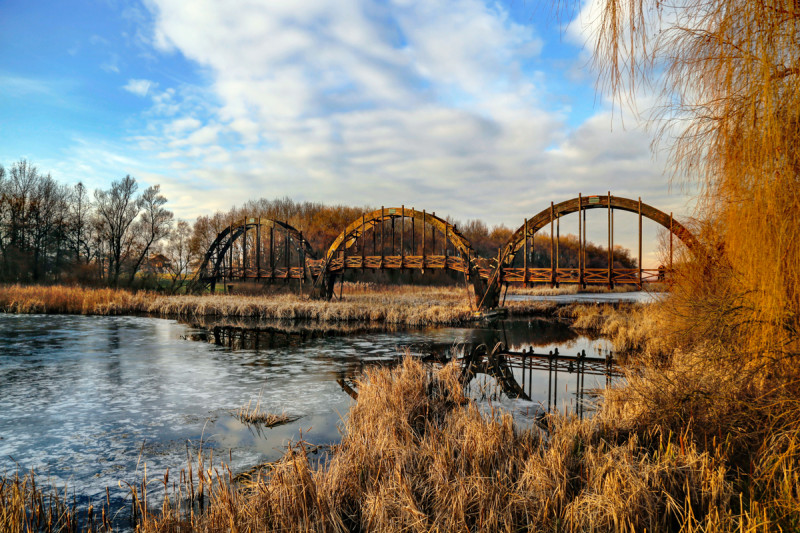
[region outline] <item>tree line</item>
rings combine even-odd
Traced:
[[[176,219],[157,184],[141,190],[136,180],[129,175],[111,184],[110,188],[90,191],[80,182],[74,185],[63,184],[22,158],[7,168],[0,164],[0,281],[27,283],[60,282],[132,287],[159,286],[158,279],[167,280],[166,289],[176,290],[189,278],[220,231],[244,217],[263,217],[283,221],[303,231],[304,236],[320,256],[346,226],[373,208],[294,201],[288,198],[254,200],[224,212],[200,216],[192,223]],[[504,224],[490,228],[482,220],[470,220],[465,223],[447,218],[472,244],[479,256],[493,258],[513,233]],[[550,267],[549,237],[538,236],[529,263],[531,267]],[[569,235],[560,238],[559,264],[577,263],[577,237]],[[606,266],[606,250],[589,242],[587,266]],[[635,263],[626,249],[617,248],[613,257],[619,267],[634,267]],[[375,279],[392,282],[393,278],[384,274]]]

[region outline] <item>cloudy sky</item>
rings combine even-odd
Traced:
[[[687,200],[678,187],[670,188],[662,159],[653,158],[649,135],[632,117],[615,124],[608,101],[595,91],[595,78],[584,46],[590,17],[576,13],[571,24],[559,23],[542,4],[528,0],[306,0],[299,2],[260,0],[93,0],[55,1],[3,0],[0,9],[0,163],[8,166],[23,156],[61,181],[103,188],[129,173],[145,184],[160,183],[177,215],[189,219],[263,196],[360,205],[405,205],[514,227],[549,204],[578,195],[606,193],[635,197],[668,211],[687,213]]]

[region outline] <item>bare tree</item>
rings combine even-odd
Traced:
[[[154,245],[169,234],[173,218],[173,213],[163,207],[167,203],[167,199],[160,193],[160,186],[156,185],[146,188],[139,200],[139,205],[143,210],[140,217],[135,226],[135,241],[137,253],[132,265],[128,281],[129,285],[133,283],[135,276]]]
[[[171,231],[167,242],[164,247],[164,255],[168,260],[166,266],[171,278],[170,292],[175,292],[180,289],[184,281],[191,275],[191,265],[195,260],[195,255],[191,246],[192,234],[192,227],[185,221],[179,220],[175,228]]]
[[[109,280],[114,286],[118,285],[125,247],[130,238],[130,230],[133,223],[140,211],[140,201],[134,197],[138,187],[134,178],[128,175],[123,179],[112,183],[112,188],[106,191],[100,190],[95,190],[96,210],[101,222],[103,232],[107,240],[108,245],[109,261],[108,269],[109,273]]]
[[[72,253],[76,264],[89,264],[92,258],[92,250],[91,246],[92,234],[91,220],[92,214],[92,203],[88,197],[88,193],[82,181],[75,185],[70,194],[68,228],[68,237],[70,250]]]

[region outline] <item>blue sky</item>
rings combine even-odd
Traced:
[[[145,184],[160,183],[177,215],[189,219],[263,196],[360,205],[406,204],[464,219],[474,218],[514,226],[549,204],[578,194],[613,193],[636,197],[667,210],[686,212],[686,197],[671,191],[661,162],[652,158],[649,136],[633,118],[614,125],[608,101],[595,93],[595,77],[583,46],[586,21],[578,12],[567,30],[540,4],[529,1],[435,0],[306,0],[300,3],[280,1],[86,0],[59,2],[4,0],[0,6],[0,163],[8,166],[23,156],[61,181],[102,188],[129,173]]]

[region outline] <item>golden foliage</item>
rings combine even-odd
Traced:
[[[747,357],[783,373],[798,366],[783,359],[800,353],[800,248],[797,219],[800,214],[800,6],[795,0],[688,0],[674,5],[656,0],[605,0],[602,4],[594,55],[606,87],[621,102],[626,96],[633,100],[640,87],[649,85],[660,91],[662,104],[654,118],[658,119],[660,139],[670,140],[676,176],[699,181],[703,188],[697,211],[705,226],[697,228],[706,248],[706,255],[696,259],[681,279],[673,309],[681,317],[677,326],[687,328],[692,320],[706,327],[722,343],[735,343]]]

